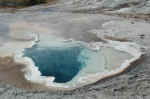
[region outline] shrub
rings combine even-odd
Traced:
[[[33,5],[43,3],[44,3],[48,0],[0,0],[0,6],[22,6]]]

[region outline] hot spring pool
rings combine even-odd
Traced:
[[[8,81],[12,84],[18,86],[16,87],[39,89],[44,88],[52,90],[71,90],[90,84],[92,84],[104,78],[114,75],[123,71],[134,62],[141,58],[142,54],[143,54],[140,49],[140,46],[132,42],[122,42],[109,40],[102,37],[99,38],[100,35],[96,35],[97,32],[93,32],[83,31],[79,29],[81,25],[72,25],[72,20],[68,21],[71,26],[67,25],[66,27],[62,27],[61,28],[62,24],[56,21],[54,25],[50,24],[47,25],[42,23],[38,24],[34,22],[24,22],[20,21],[16,23],[12,22],[10,25],[10,32],[2,34],[2,42],[0,47],[1,63],[6,65],[1,65],[2,69],[0,74],[5,76],[1,76],[0,80],[4,81]],[[3,57],[5,61],[3,61]]]
[[[69,81],[73,79],[80,71],[81,69],[85,67],[88,60],[89,60],[90,56],[82,54],[87,51],[88,52],[90,52],[86,54],[91,54],[90,50],[86,49],[84,46],[80,45],[74,45],[65,47],[41,47],[37,44],[31,48],[26,49],[24,52],[24,56],[30,57],[35,63],[35,67],[36,65],[39,69],[43,77],[44,76],[54,76],[55,78],[54,82],[60,83],[64,83]]]
[[[96,51],[97,50],[93,50],[88,47],[84,43],[75,41],[67,42],[53,41],[55,42],[41,42],[36,44],[30,48],[26,48],[23,53],[25,54],[22,56],[32,59],[33,63],[37,67],[41,74],[40,75],[44,77],[54,77],[53,83],[56,84],[61,84],[73,87],[74,86],[79,86],[83,84],[81,83],[89,83],[94,82],[102,77],[98,76],[100,75],[104,75],[105,73],[109,73],[114,70],[120,68],[123,62],[124,64],[125,60],[127,60],[132,58],[133,56],[128,53],[121,51],[119,51],[113,48],[109,47],[100,47],[100,49]]]

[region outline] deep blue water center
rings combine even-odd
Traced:
[[[35,45],[31,48],[29,48],[25,49],[24,54],[24,56],[30,57],[34,62],[35,64],[39,69],[43,77],[44,76],[54,76],[55,78],[54,82],[60,83],[64,83],[69,81],[73,79],[85,65],[86,62],[85,61],[89,58],[85,56],[80,55],[83,50],[86,48],[80,45],[73,46],[67,47],[41,47],[37,45]]]

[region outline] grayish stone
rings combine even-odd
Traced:
[[[6,13],[0,13],[0,25],[5,28],[0,29],[0,31],[3,31],[6,35],[11,32],[10,25],[11,25],[17,22],[29,22],[37,24],[41,26],[49,29],[54,28],[57,30],[62,32],[62,36],[64,32],[84,33],[88,33],[89,31],[95,33],[99,33],[99,37],[104,37],[102,36],[107,35],[114,36],[120,38],[125,37],[131,41],[135,42],[144,46],[150,47],[150,26],[149,22],[146,22],[142,20],[126,19],[118,17],[98,14],[74,14],[66,12],[67,13],[57,12],[57,13],[53,11],[62,11],[61,7],[66,10],[75,9],[77,8],[72,8],[72,2],[68,3],[63,2],[67,0],[63,0],[63,1],[59,3],[65,3],[66,7],[64,7],[64,4],[60,4],[51,6],[37,6],[23,9],[18,12],[14,14]],[[114,77],[108,78],[91,85],[74,90],[75,91],[65,93],[61,92],[48,92],[44,91],[38,92],[29,92],[1,82],[0,85],[0,99],[149,99],[150,97],[150,77],[149,79],[150,73],[150,50],[145,51],[146,55],[135,64],[134,63],[131,67],[121,74]],[[81,9],[81,4],[83,5],[82,10],[90,6],[84,6],[84,2],[89,3],[85,5],[93,6],[98,5],[102,5],[101,2],[104,2],[106,7],[113,1],[93,0],[86,2],[86,0],[82,0],[78,1],[78,9]],[[143,13],[143,8],[141,9],[134,5],[133,7],[137,12]],[[143,0],[142,2],[147,5],[143,7],[149,7],[149,0]],[[115,5],[117,8],[120,4],[120,0],[116,0],[119,4]],[[146,35],[141,40],[141,35]],[[45,28],[39,31],[45,32]],[[134,0],[133,2],[141,2],[141,0],[137,1]],[[111,5],[110,9],[115,8]],[[133,1],[131,0],[127,0],[126,2]],[[36,28],[32,30],[36,32]],[[137,4],[141,6],[144,4]],[[7,42],[0,42],[2,44]],[[133,13],[131,6],[131,12]],[[51,32],[58,33],[55,31]],[[96,2],[98,4],[93,4]],[[80,4],[80,1],[83,3]],[[147,13],[149,13],[147,9]],[[52,31],[48,31],[46,32],[50,32]],[[56,27],[59,26],[59,30],[58,27]],[[150,8],[145,8],[148,9]]]

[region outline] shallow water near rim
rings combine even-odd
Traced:
[[[31,59],[34,63],[34,64],[38,69],[41,73],[41,76],[52,77],[56,78],[54,80],[55,83],[64,83],[68,85],[76,84],[81,77],[85,77],[91,74],[93,74],[105,72],[110,70],[114,70],[119,67],[124,60],[133,57],[126,53],[117,51],[111,48],[99,48],[101,49],[97,51],[95,50],[89,49],[85,44],[74,41],[64,42],[60,41],[56,41],[49,43],[47,41],[45,42],[40,42],[36,44],[30,48],[26,48],[23,53],[24,53],[24,57],[27,57]],[[117,59],[118,63],[113,63],[113,61],[116,61]]]
[[[77,45],[69,47],[41,47],[37,45],[36,45],[31,48],[26,49],[24,52],[24,56],[30,57],[35,63],[35,67],[36,65],[39,69],[43,77],[44,76],[54,76],[55,78],[54,82],[60,83],[64,83],[69,81],[72,80],[85,65],[87,60],[88,60],[88,56],[87,58],[86,55],[83,55],[82,57],[81,52],[87,50],[87,49],[80,45]]]

